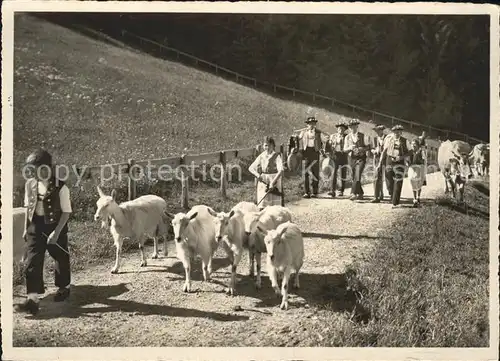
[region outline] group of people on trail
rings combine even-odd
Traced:
[[[362,176],[371,154],[373,160],[374,188],[374,197],[371,203],[378,203],[384,200],[384,179],[393,206],[397,207],[400,203],[403,182],[406,173],[413,189],[413,207],[419,207],[422,187],[426,184],[426,172],[427,168],[425,134],[413,140],[409,149],[407,141],[402,135],[403,127],[399,125],[392,126],[390,134],[384,134],[386,128],[382,125],[377,125],[373,128],[377,135],[373,145],[365,143],[365,135],[358,130],[359,120],[353,119],[336,123],[337,133],[329,135],[317,128],[318,120],[314,117],[308,117],[305,121],[308,127],[296,130],[289,143],[289,154],[287,164],[289,168],[295,168],[301,158],[303,167],[304,198],[317,198],[319,190],[320,169],[325,163],[331,170],[328,195],[333,198],[344,195],[347,170],[350,169],[352,182],[350,200],[364,200],[364,193],[362,185]],[[258,179],[257,196],[260,208],[270,205],[282,205],[282,194],[277,190],[282,188],[283,160],[281,154],[277,152],[275,142],[271,136],[264,139],[264,150],[249,167],[249,171]],[[326,159],[320,164],[320,156]]]

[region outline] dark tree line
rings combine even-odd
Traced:
[[[122,29],[128,30],[249,76],[268,81],[317,93],[421,123],[458,131],[489,140],[489,16],[475,16],[449,15],[257,15],[211,14],[59,14],[50,16],[54,21],[70,23],[83,23],[118,37]]]

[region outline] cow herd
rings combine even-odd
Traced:
[[[120,256],[124,238],[128,238],[139,243],[142,267],[147,265],[143,250],[145,241],[148,236],[153,237],[154,247],[152,258],[158,258],[158,237],[166,239],[170,223],[173,229],[177,258],[182,262],[185,272],[184,292],[191,292],[191,273],[192,261],[196,255],[202,259],[203,280],[208,281],[212,272],[212,260],[215,252],[221,244],[226,253],[231,265],[231,278],[226,292],[232,296],[235,292],[236,270],[245,249],[249,252],[250,276],[256,275],[255,282],[256,288],[261,288],[261,262],[262,252],[267,254],[267,269],[272,286],[277,295],[282,295],[281,309],[288,309],[288,285],[292,270],[295,272],[293,286],[299,288],[299,274],[304,258],[304,246],[302,233],[298,226],[292,222],[292,214],[288,208],[275,205],[259,210],[254,203],[244,201],[237,204],[228,212],[217,212],[207,205],[195,205],[187,212],[172,214],[167,211],[167,204],[163,198],[153,195],[146,195],[120,204],[116,203],[116,192],[107,195],[97,186],[99,197],[94,219],[102,221],[102,227],[108,229],[113,237],[116,250],[116,260],[111,272],[118,273],[120,265]],[[281,289],[278,285],[278,274],[283,275]],[[164,246],[165,256],[168,250]],[[256,264],[256,273],[253,272]]]

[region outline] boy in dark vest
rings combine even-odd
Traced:
[[[364,194],[361,183],[362,174],[365,167],[367,155],[367,151],[364,138],[364,134],[358,131],[359,120],[353,118],[348,124],[351,132],[345,136],[344,150],[349,156],[349,163],[352,175],[352,187],[350,200],[354,200],[357,199],[362,200]]]
[[[305,122],[309,126],[305,129],[301,129],[298,138],[301,143],[301,149],[303,153],[303,157],[305,169],[303,176],[305,191],[304,198],[317,197],[319,185],[319,175],[320,163],[319,165],[320,154],[324,154],[323,143],[321,138],[322,132],[316,128],[317,122],[316,117],[308,117]],[[312,195],[310,189],[310,178],[308,169],[310,169],[312,176]]]
[[[25,263],[25,273],[27,293],[27,299],[22,303],[15,305],[15,310],[19,312],[37,313],[39,309],[39,303],[38,294],[44,294],[45,290],[43,276],[45,252],[47,251],[55,261],[55,284],[58,289],[53,301],[60,302],[68,298],[70,293],[70,263],[68,247],[68,231],[67,222],[72,211],[71,206],[69,188],[61,181],[55,178],[51,155],[43,149],[39,149],[28,156],[26,164],[34,173],[34,177],[27,180],[25,184],[25,192],[24,205],[27,209],[26,214],[24,236],[26,244]]]
[[[329,155],[333,162],[334,166],[333,173],[330,186],[330,192],[328,193],[332,198],[336,198],[336,193],[337,179],[338,171],[340,170],[341,185],[340,189],[339,196],[343,196],[345,185],[346,176],[347,170],[347,155],[344,151],[345,131],[347,130],[347,126],[344,122],[340,122],[340,123],[336,125],[337,129],[337,133],[331,135],[330,139],[325,143],[325,152]]]

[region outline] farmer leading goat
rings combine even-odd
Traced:
[[[45,149],[39,149],[27,156],[26,167],[33,171],[33,177],[28,179],[25,184],[24,206],[27,207],[24,232],[23,237],[26,243],[25,261],[24,259],[27,296],[26,300],[22,303],[15,305],[15,311],[36,314],[39,309],[39,303],[38,294],[45,294],[43,275],[45,253],[47,250],[55,262],[55,284],[58,288],[53,301],[58,302],[66,300],[70,294],[70,263],[68,247],[68,231],[67,222],[72,211],[69,188],[60,180],[56,178],[51,156]]]
[[[257,206],[261,209],[269,205],[282,205],[282,195],[279,191],[282,187],[283,161],[281,155],[275,151],[276,146],[273,137],[265,137],[263,145],[264,150],[254,161],[249,167],[249,172],[253,174],[258,180],[257,187],[257,196],[258,202],[261,201]]]

